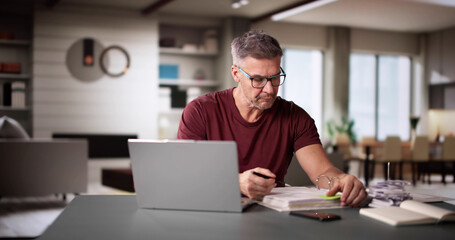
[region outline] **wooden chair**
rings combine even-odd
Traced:
[[[368,156],[372,163],[369,168],[369,176],[373,177],[375,169],[375,166],[374,161],[379,155],[376,147],[370,147],[370,152]],[[376,142],[376,138],[373,136],[363,136],[360,142],[362,146],[366,144],[374,145]],[[358,158],[362,160],[363,163],[366,158],[366,156],[365,147],[361,147],[361,150],[358,156]]]
[[[335,143],[336,149],[335,147],[334,151],[341,154],[343,158],[343,165],[340,169],[347,173],[348,171],[349,173],[350,163],[352,161],[361,161],[365,160],[358,157],[355,153],[354,155],[352,149],[353,145],[348,135],[346,134],[340,134],[336,136]],[[360,169],[359,167],[359,173],[358,173],[360,176]]]
[[[412,178],[412,182],[414,186],[416,182],[416,176],[415,176],[417,173],[417,179],[420,179],[420,176],[423,171],[422,183],[423,182],[425,182],[425,173],[426,173],[428,177],[427,177],[429,180],[429,173],[428,171],[430,155],[429,154],[429,141],[427,136],[417,136],[411,146],[411,156]]]
[[[397,136],[389,136],[385,139],[383,150],[381,156],[375,159],[375,163],[382,163],[384,170],[384,179],[395,179],[395,175],[396,165],[400,166],[399,167],[399,179],[402,179],[402,170],[403,168],[401,138]],[[388,176],[388,162],[390,162],[390,176]]]
[[[352,154],[351,153],[351,142],[348,135],[346,134],[338,134],[335,140],[335,144],[337,148],[337,151],[343,153],[343,157],[344,159],[348,159],[351,158]]]
[[[376,142],[376,138],[373,136],[364,136],[363,138],[362,136],[361,143],[364,144],[369,144],[367,143],[374,144]],[[374,159],[375,155],[375,152],[373,148],[372,151],[370,153],[370,159]],[[366,154],[364,148],[362,148],[361,153],[361,157],[365,158],[366,157],[365,154]]]
[[[452,163],[452,170],[454,181],[455,183],[455,136],[446,136],[442,145],[442,154],[440,158],[436,158],[432,159],[432,161],[439,162],[441,166],[442,181],[445,185],[446,181],[445,182],[446,169],[446,164],[451,163]],[[431,184],[431,182],[429,179],[429,183]]]

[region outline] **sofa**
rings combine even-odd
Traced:
[[[88,167],[88,145],[86,140],[54,139],[24,139],[0,138],[0,196],[35,196],[53,194],[80,193],[87,192],[88,179],[87,175]]]

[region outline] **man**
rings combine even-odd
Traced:
[[[282,54],[282,50],[277,40],[261,31],[252,30],[233,40],[232,46],[233,65],[230,70],[234,80],[238,83],[237,87],[209,94],[198,98],[188,104],[183,113],[179,127],[178,134],[178,139],[213,140],[233,140],[237,142],[239,162],[239,180],[241,192],[252,199],[259,198],[267,194],[276,186],[275,179],[283,181],[294,152],[301,166],[315,184],[319,176],[325,175],[332,180],[328,195],[332,195],[342,190],[341,206],[359,206],[366,198],[366,194],[363,184],[357,179],[351,175],[345,174],[333,166],[328,159],[322,147],[313,119],[300,107],[277,96],[279,86],[284,82],[286,74],[280,66]],[[254,173],[265,175],[270,178],[261,177]]]

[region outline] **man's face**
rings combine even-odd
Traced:
[[[258,109],[263,110],[271,108],[276,98],[278,92],[279,86],[275,87],[272,86],[271,82],[267,82],[267,84],[262,88],[253,88],[251,84],[251,80],[244,75],[235,65],[232,69],[232,73],[236,82],[238,82],[238,87],[244,97],[249,104]],[[250,57],[245,58],[241,66],[238,66],[243,70],[252,77],[259,76],[265,76],[265,77],[277,75],[280,73],[280,68],[281,58],[278,56],[272,59],[257,59]]]

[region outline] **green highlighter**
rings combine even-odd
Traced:
[[[330,200],[337,199],[341,198],[341,195],[328,196],[324,195],[318,195],[318,197],[320,197],[326,200]]]

